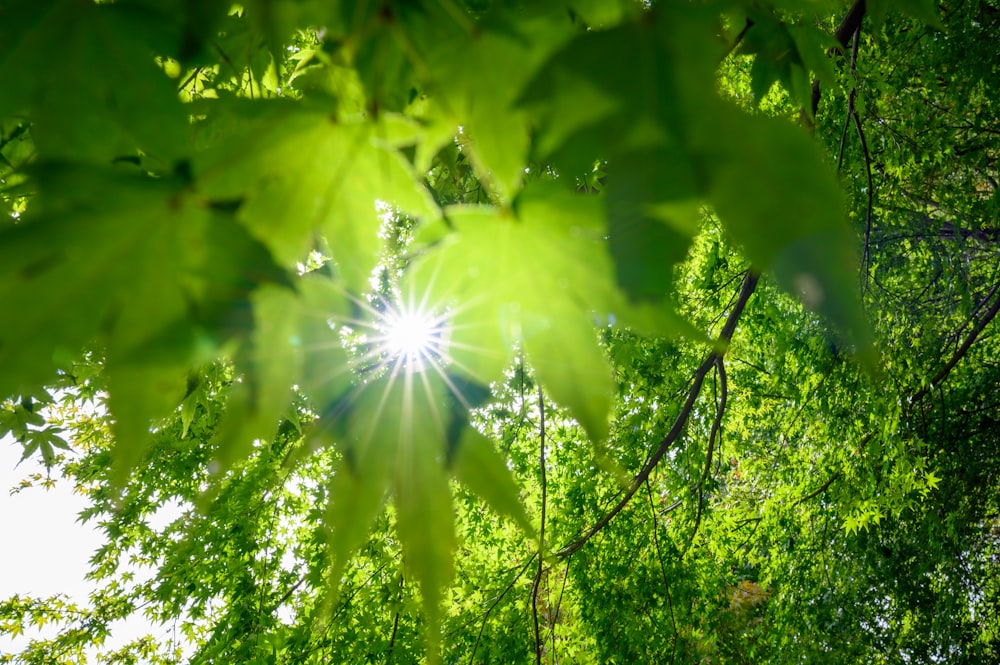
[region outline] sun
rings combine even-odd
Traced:
[[[435,345],[436,322],[430,317],[418,312],[407,311],[390,314],[385,321],[385,345],[390,354],[400,356],[415,357],[430,353]]]
[[[379,331],[378,342],[380,349],[396,362],[400,362],[410,370],[420,371],[430,363],[440,362],[443,357],[446,344],[444,317],[412,306],[398,305],[387,308],[376,326]]]

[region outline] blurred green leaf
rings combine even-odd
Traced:
[[[380,145],[380,137],[372,126],[363,123],[343,122],[319,109],[311,110],[291,103],[275,101],[262,104],[227,99],[207,106],[223,119],[204,130],[209,146],[194,163],[202,193],[215,199],[242,201],[238,218],[288,266],[302,260],[315,245],[317,231],[327,236],[341,275],[353,291],[360,294],[369,288],[369,279],[384,244],[379,235],[386,206],[398,206],[403,212],[426,219],[436,218],[437,210],[429,194],[419,183],[411,167],[395,151]]]
[[[513,519],[526,534],[533,536],[535,532],[519,496],[519,489],[503,457],[498,454],[489,440],[472,428],[465,428],[458,446],[453,465],[453,469],[457,479],[482,498],[497,512]]]

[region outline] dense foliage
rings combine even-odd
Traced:
[[[87,603],[19,596],[0,601],[0,631],[11,636],[50,623],[58,629],[0,662],[99,662],[842,663],[997,662],[1000,658],[1000,368],[993,320],[1000,309],[1000,108],[1000,8],[994,0],[812,2],[572,0],[532,3],[479,0],[329,1],[0,0],[0,369],[0,427],[49,469],[21,485],[72,482],[90,501],[82,517],[107,535],[91,562],[97,589]],[[124,646],[103,647],[116,621],[139,613],[168,629]],[[400,338],[397,323],[423,316],[421,344]]]

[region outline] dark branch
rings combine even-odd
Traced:
[[[706,454],[706,460],[702,475],[695,488],[698,495],[697,512],[694,527],[688,542],[688,547],[692,544],[699,529],[703,513],[704,497],[704,486],[710,472],[716,438],[721,428],[721,422],[726,408],[728,396],[728,387],[723,358],[719,355],[716,359],[716,367],[720,385],[720,400],[716,408],[716,412],[711,429]]]
[[[728,49],[721,59],[723,62],[736,50],[743,40],[750,29],[754,25],[754,21],[748,17],[745,22],[745,24]]]
[[[866,0],[856,0],[847,13],[835,32],[834,37],[842,49],[846,50],[853,35],[859,30],[862,19],[866,12]],[[815,119],[821,97],[820,80],[814,79],[812,86],[811,109],[811,117]]]
[[[392,655],[397,635],[400,616],[400,611],[397,609],[395,613],[388,647],[386,655],[386,663],[392,662]],[[405,579],[401,574],[399,587],[400,601],[402,601],[402,597]]]
[[[810,500],[826,492],[833,483],[840,478],[841,474],[839,472],[834,474],[821,486],[812,492],[802,497],[801,497],[792,504],[794,506]]]
[[[927,385],[916,392],[910,399],[910,403],[918,401],[927,395],[935,387],[945,380],[950,373],[968,352],[973,344],[985,328],[1000,312],[1000,296],[998,296],[989,309],[980,319],[961,345],[954,353],[947,363],[933,376]],[[991,296],[996,294],[1000,289],[1000,285],[995,285],[991,292]]]
[[[487,622],[491,613],[495,608],[511,590],[517,581],[524,573],[537,556],[537,553],[531,555],[525,563],[510,580],[504,589],[493,601],[487,609],[484,615],[476,641],[469,659],[470,664],[475,661],[475,655]]]
[[[532,587],[532,612],[534,625],[536,665],[541,665],[542,659],[542,643],[539,624],[537,603],[539,590],[544,569],[544,545],[546,518],[547,484],[545,463],[545,414],[544,399],[541,386],[538,386],[538,401],[540,416],[540,443],[539,456],[541,480],[541,524],[539,537],[538,564]]]
[[[871,164],[871,158],[866,138],[856,104],[857,86],[855,85],[850,92],[848,100],[848,116],[853,123],[858,135],[867,176],[867,186],[866,223],[864,240],[863,257],[862,290],[867,290],[870,271],[870,248],[874,201],[874,185]],[[850,67],[853,76],[856,70],[863,16],[858,19],[858,24],[853,36]],[[838,158],[838,171],[841,166]],[[843,152],[843,142],[841,148],[841,157]]]
[[[677,441],[682,433],[699,395],[705,376],[725,354],[725,345],[730,341],[747,302],[757,286],[759,274],[753,271],[748,271],[745,276],[736,302],[727,319],[719,336],[720,349],[711,352],[696,370],[693,381],[681,410],[668,432],[646,463],[634,478],[625,494],[613,508],[581,537],[555,553],[560,557],[566,557],[577,551],[608,524],[628,503],[642,485],[673,443]]]
[[[664,559],[658,537],[658,531],[659,523],[653,502],[651,489],[648,480],[645,483],[650,510],[653,520],[653,538],[665,591],[673,629],[672,644],[672,650],[670,662],[672,665],[675,661],[679,633],[677,627],[669,584],[669,579],[665,569]]]

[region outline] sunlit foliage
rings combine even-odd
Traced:
[[[90,562],[97,589],[87,602],[20,597],[0,601],[0,629],[7,635],[57,626],[0,662],[100,662],[841,663],[990,662],[1000,659],[1000,474],[997,352],[1000,118],[1000,9],[993,0],[631,2],[328,1],[14,0],[0,3],[0,424],[45,470],[23,484],[73,483],[89,502],[82,518],[107,536]],[[117,620],[140,614],[167,629],[123,647],[105,647]]]

